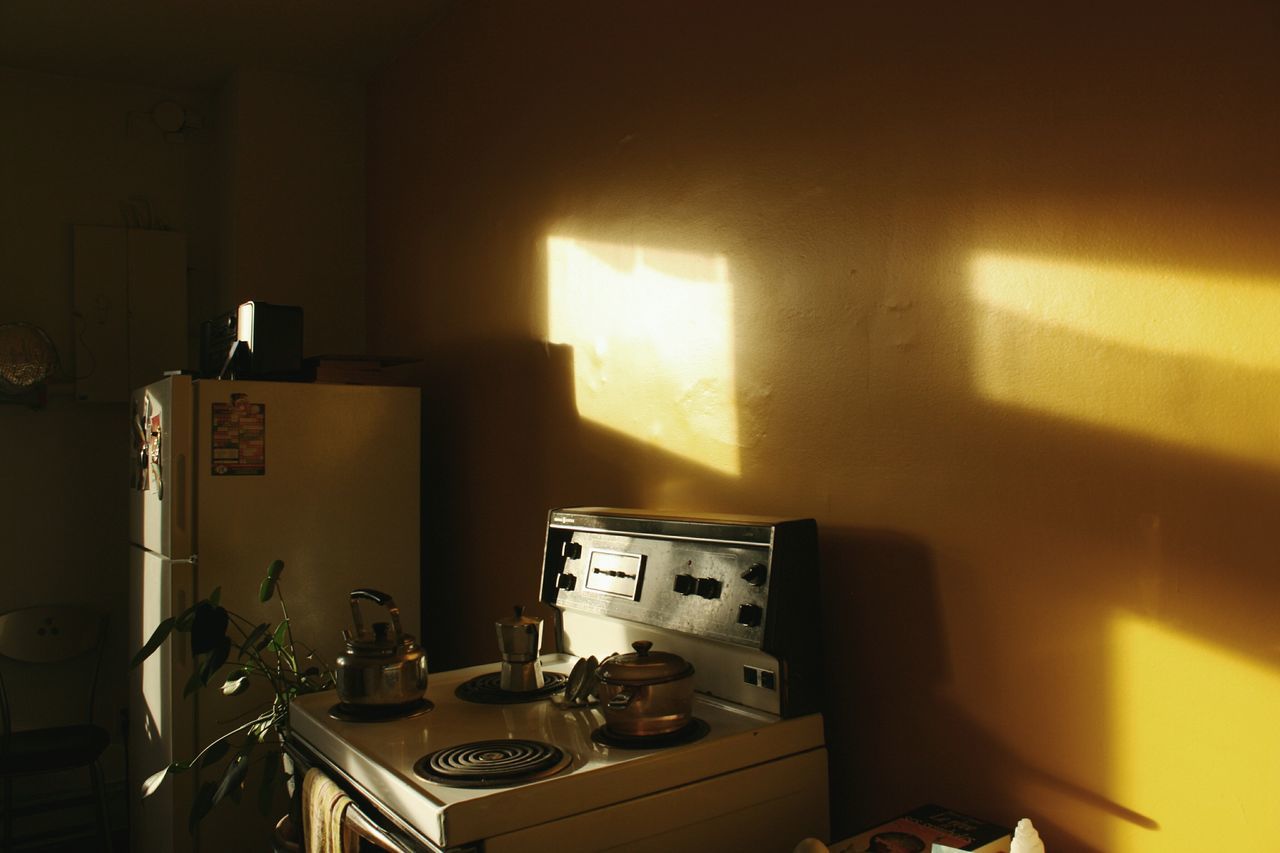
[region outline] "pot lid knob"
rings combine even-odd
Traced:
[[[660,683],[693,674],[693,665],[677,654],[666,652],[651,652],[652,641],[643,640],[632,642],[633,653],[613,656],[600,663],[599,678],[603,683],[639,685]]]

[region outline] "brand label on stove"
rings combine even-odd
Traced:
[[[586,586],[591,590],[632,600],[639,600],[644,569],[644,555],[598,550],[593,550],[590,555]]]

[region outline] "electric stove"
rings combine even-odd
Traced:
[[[558,689],[520,700],[471,700],[464,688],[498,670],[495,664],[431,674],[423,712],[401,719],[373,721],[335,717],[331,693],[296,698],[291,709],[291,749],[304,764],[318,766],[348,791],[365,818],[381,827],[382,846],[397,851],[636,850],[698,850],[738,845],[739,849],[790,851],[804,837],[828,838],[827,756],[817,698],[821,666],[815,524],[810,520],[666,515],[632,510],[575,507],[550,513],[542,571],[542,598],[559,616],[550,637],[560,650],[541,657],[549,682],[561,686],[580,656],[602,659],[643,639],[696,665],[691,725],[676,737],[610,738],[600,706],[569,703]]]

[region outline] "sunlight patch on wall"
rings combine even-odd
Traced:
[[[1280,283],[1120,265],[1092,264],[982,252],[971,260],[969,289],[975,307],[973,369],[976,383],[984,397],[1003,403],[1237,457],[1280,465],[1280,334]]]
[[[1150,815],[1161,826],[1153,847],[1164,850],[1259,850],[1275,848],[1275,827],[1280,817],[1280,802],[1274,795],[1280,783],[1280,730],[1275,723],[1276,709],[1280,707],[1280,676],[1271,669],[1166,627],[1125,613],[1114,618],[1110,630],[1112,655],[1109,675],[1111,772],[1108,796],[1127,807]],[[1142,827],[1118,823],[1109,850],[1153,849],[1152,833]]]
[[[632,247],[553,236],[547,239],[548,273],[548,339],[573,347],[576,401],[580,416],[729,475],[739,473],[738,419],[734,373],[732,291],[727,260],[722,256]]]

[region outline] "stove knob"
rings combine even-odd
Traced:
[[[568,573],[561,573],[557,580],[557,585],[560,590],[572,591],[576,586],[576,576]]]
[[[738,624],[748,627],[757,627],[761,624],[762,616],[762,609],[759,605],[751,604],[744,604],[739,607],[737,618]]]
[[[707,599],[712,599],[719,598],[721,593],[721,583],[718,579],[712,578],[699,578],[696,582],[696,593],[700,596]]]
[[[580,543],[570,541],[563,543],[562,550],[562,556],[571,560],[580,558],[582,553],[582,547]]]
[[[689,595],[694,593],[696,588],[696,580],[692,575],[686,574],[680,574],[675,577],[674,582],[674,591],[682,595]]]
[[[768,576],[767,567],[763,564],[757,563],[752,565],[742,572],[741,577],[751,585],[758,587],[764,584]]]

